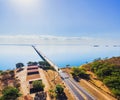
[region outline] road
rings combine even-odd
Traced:
[[[93,97],[86,91],[75,81],[71,78],[64,72],[60,71],[60,73],[59,71],[60,75],[65,83],[69,88],[70,90],[74,95],[77,100],[95,100],[95,98]]]
[[[78,84],[77,83],[76,81],[75,81],[66,74],[67,73],[61,72],[63,71],[58,69],[60,68],[57,66],[43,54],[34,47],[36,46],[32,46],[37,53],[44,61],[48,62],[51,66],[55,68],[55,69],[59,74],[63,80],[63,81],[65,84],[69,89],[72,94],[73,94],[76,99],[77,100],[95,100],[95,98],[93,97],[86,91]]]

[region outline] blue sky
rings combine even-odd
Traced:
[[[46,35],[65,36],[72,36],[87,37],[102,38],[115,39],[119,39],[120,37],[120,0],[0,0],[0,35],[18,35],[23,34],[27,35],[31,34],[36,35]]]

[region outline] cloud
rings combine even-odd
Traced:
[[[11,35],[0,35],[0,44],[48,44],[46,45],[51,44],[66,44],[81,45],[96,45],[94,44],[103,45],[101,44],[108,45],[112,45],[116,44],[119,45],[120,41],[118,40],[112,40],[104,39],[89,37],[66,37],[60,36],[44,35],[13,35],[15,36]]]

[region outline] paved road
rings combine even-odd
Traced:
[[[57,66],[44,55],[33,46],[32,46],[37,53],[43,60],[47,62],[52,66],[55,68],[55,69],[59,74],[63,80],[65,84],[69,89],[71,93],[73,93],[76,99],[77,100],[96,100],[87,92],[78,84],[76,83],[78,82],[76,82],[65,73],[61,71],[63,70],[59,70],[59,67]]]
[[[72,93],[73,93],[77,100],[95,100],[95,98],[93,97],[86,91],[75,81],[71,78],[64,72],[61,71],[59,72],[62,78],[65,83],[69,88]]]

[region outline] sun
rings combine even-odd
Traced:
[[[39,5],[40,7],[40,1],[42,0],[10,0],[10,4],[11,6],[14,10],[15,11],[18,13],[23,14],[27,14],[31,12],[34,12],[37,8],[38,10]]]
[[[11,0],[12,3],[17,6],[27,6],[25,7],[31,6],[35,4],[37,0]]]

